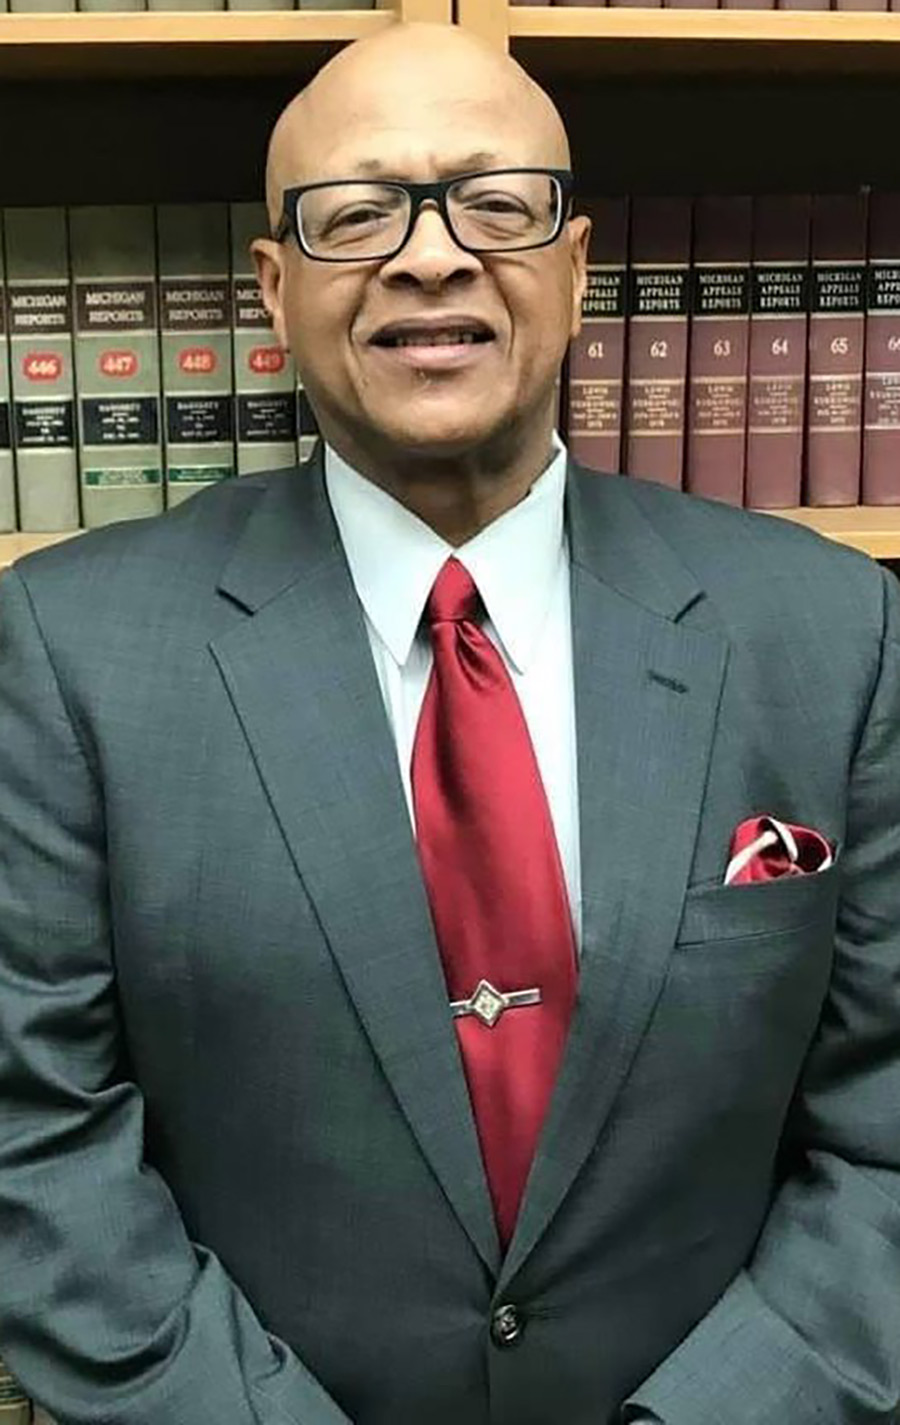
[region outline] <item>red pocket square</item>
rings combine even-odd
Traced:
[[[732,838],[729,863],[723,880],[726,885],[758,882],[786,876],[806,875],[827,869],[833,863],[833,848],[827,839],[814,829],[780,821],[771,816],[761,816],[744,820],[737,828]]]

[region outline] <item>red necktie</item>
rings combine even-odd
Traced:
[[[412,757],[412,780],[418,850],[444,968],[485,1167],[502,1243],[508,1244],[560,1062],[575,996],[575,947],[566,889],[549,809],[522,710],[500,654],[479,626],[480,598],[471,577],[459,562],[450,558],[439,573],[426,607],[435,660],[418,723]],[[539,991],[540,1003],[531,1003],[527,991]],[[504,1008],[502,995],[512,995],[513,1005]]]

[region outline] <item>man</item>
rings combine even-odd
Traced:
[[[454,31],[398,27],[335,58],[278,121],[268,163],[271,236],[254,247],[277,336],[293,349],[326,443],[308,468],[228,483],[158,521],[101,532],[25,561],[3,583],[0,616],[0,1350],[29,1389],[70,1425],[565,1425],[660,1419],[667,1425],[863,1425],[892,1418],[900,1389],[900,601],[893,579],[868,560],[780,522],[569,466],[553,436],[554,378],[580,310],[588,223],[568,209],[568,146],[552,105],[516,68]]]

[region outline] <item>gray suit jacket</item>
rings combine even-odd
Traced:
[[[791,526],[627,480],[570,470],[569,493],[584,906],[579,1004],[512,1248],[501,1260],[396,761],[359,609],[325,496],[320,465],[226,484],[156,521],[108,529],[24,561],[0,588],[0,1347],[25,1385],[68,1425],[604,1425],[640,1408],[676,1425],[869,1425],[894,1411],[900,1378],[900,590],[874,563]],[[840,845],[834,869],[744,888],[720,884],[734,826],[764,811],[817,827]],[[512,1349],[491,1343],[490,1315],[503,1302],[520,1308],[525,1331]]]

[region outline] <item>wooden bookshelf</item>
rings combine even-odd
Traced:
[[[574,7],[561,9],[538,6],[509,6],[506,0],[457,0],[460,24],[501,47],[506,47],[535,75],[569,79],[587,79],[606,74],[730,74],[896,75],[900,69],[900,16],[888,13],[691,10]]]
[[[900,506],[894,507],[855,507],[828,509],[789,509],[770,513],[796,522],[814,530],[827,537],[862,551],[879,560],[900,560]],[[39,534],[0,534],[0,569],[8,567],[18,559],[35,550],[76,536],[78,532]]]
[[[449,23],[451,0],[381,0],[376,10],[311,11],[179,12],[53,14],[0,14],[0,80],[113,78],[118,79],[295,75],[312,71],[342,44],[377,33],[399,18]]]

